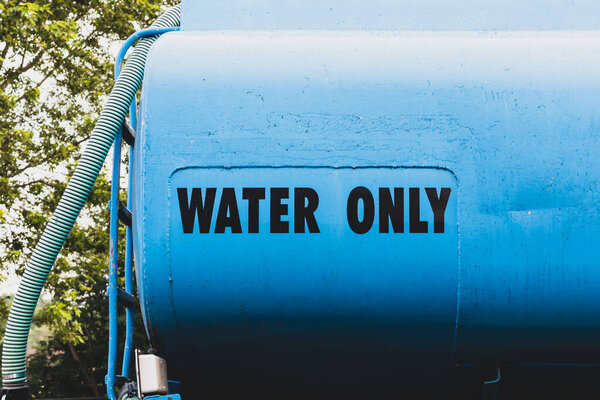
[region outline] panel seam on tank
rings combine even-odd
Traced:
[[[456,212],[457,214],[456,218],[457,228],[457,245],[456,286],[456,315],[455,326],[451,350],[451,367],[455,366],[456,358],[456,345],[458,336],[460,317],[460,305],[462,284],[461,263],[461,188],[461,184],[458,176],[454,174],[456,180],[457,194],[456,206],[457,208]]]
[[[254,168],[275,169],[297,168],[312,169],[432,169],[450,172],[458,184],[458,177],[454,171],[446,167],[441,166],[421,165],[406,166],[400,165],[368,165],[354,166],[342,165],[338,166],[324,165],[285,165],[272,166],[262,165],[241,165],[237,166],[229,165],[190,166],[176,168],[169,174],[169,190],[171,187],[171,182],[174,175],[181,171],[191,169],[250,169]]]
[[[144,307],[147,320],[145,325],[149,339],[152,343],[153,331],[153,318],[150,302],[148,298],[150,292],[148,288],[147,268],[141,266],[146,264],[146,233],[145,224],[146,220],[145,205],[145,198],[146,194],[144,189],[146,185],[145,163],[140,159],[140,173],[142,182],[140,190],[142,191],[140,198],[142,211],[142,222],[141,222],[143,234],[142,243],[142,251],[140,263],[141,275],[144,294]],[[144,122],[147,115],[147,87],[144,83],[146,79],[146,71],[142,84],[142,94],[140,102],[142,109],[140,113],[140,126],[138,138],[140,151],[140,157],[141,159],[146,140]],[[149,52],[151,54],[153,46]]]
[[[174,302],[172,271],[171,266],[171,259],[169,251],[170,245],[169,230],[168,222],[167,225],[167,235],[166,239],[167,255],[167,263],[168,289],[170,304],[174,325],[178,323]],[[178,32],[168,32],[158,38],[149,51],[147,58],[147,67],[144,74],[143,82],[147,81],[147,77],[153,73],[152,64],[152,59],[160,42],[169,37],[169,34],[176,33]],[[148,110],[148,101],[144,102],[143,117],[140,123],[145,120]],[[168,182],[167,204],[170,204],[170,181],[171,177],[169,175]],[[147,100],[150,87],[145,85],[141,87],[144,89],[145,97]],[[147,309],[149,312],[149,303],[148,296],[146,296]],[[144,187],[146,183],[146,176],[144,172],[143,177]],[[144,283],[148,281],[146,274],[144,274]],[[152,324],[148,323],[150,330],[152,330]],[[167,215],[169,215],[169,210],[167,210]],[[145,139],[144,141],[143,140],[145,146]]]
[[[169,296],[169,300],[172,310],[174,320],[176,325],[178,322],[176,310],[174,297],[173,280],[172,258],[171,251],[171,237],[170,233],[171,227],[171,187],[172,183],[171,174],[168,176],[167,191],[166,228],[167,263],[168,280]]]

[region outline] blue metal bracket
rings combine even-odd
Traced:
[[[496,371],[496,377],[493,379],[484,381],[483,386],[482,396],[482,400],[497,400],[498,396],[499,388],[501,380],[501,373],[499,365]]]
[[[121,374],[125,379],[130,378],[130,367],[133,353],[134,313],[135,299],[133,279],[132,211],[119,200],[121,155],[121,143],[123,139],[129,146],[129,169],[131,173],[133,166],[133,149],[135,141],[135,132],[133,128],[137,123],[137,110],[135,95],[129,108],[130,124],[126,120],[115,138],[113,159],[111,198],[109,205],[110,211],[110,246],[108,294],[109,302],[109,341],[108,368],[105,380],[108,398],[112,400],[116,400],[117,362],[117,351],[118,337],[117,333],[118,301],[126,306],[126,316],[125,341]],[[129,48],[138,40],[145,37],[160,35],[167,32],[179,30],[178,26],[169,28],[151,28],[140,31],[132,35],[125,41],[118,54],[114,67],[115,81],[120,74],[123,62]],[[124,268],[125,290],[118,288],[118,223],[120,219],[126,226],[126,236]],[[127,206],[132,204],[131,192],[132,176],[130,172],[128,182]],[[176,400],[180,399],[179,395],[152,397],[152,398]]]

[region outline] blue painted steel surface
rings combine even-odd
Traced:
[[[596,340],[600,335],[600,249],[596,239],[600,233],[600,79],[595,67],[600,60],[600,34],[594,31],[499,32],[317,31],[191,31],[165,34],[155,45],[148,61],[140,109],[140,130],[134,158],[134,248],[143,314],[153,340],[172,366],[184,365],[185,372],[238,383],[245,378],[261,385],[260,376],[299,376],[300,386],[337,380],[346,368],[356,374],[342,384],[357,391],[370,373],[379,374],[366,387],[396,390],[414,377],[406,371],[462,364],[597,363],[600,353]],[[375,192],[378,187],[405,187],[405,209],[409,211],[408,187],[452,188],[444,233],[392,233],[354,234],[345,220],[347,192],[359,184]],[[321,202],[315,214],[321,233],[269,233],[269,187],[314,187]],[[210,233],[200,234],[197,218],[193,233],[183,234],[177,188],[202,188],[204,195],[210,186],[217,189]],[[235,188],[243,233],[213,233],[223,188]],[[243,187],[266,187],[258,234],[247,233],[247,201],[240,196]],[[433,223],[425,198],[421,196],[422,217]],[[293,221],[293,197],[289,198],[289,219]],[[187,12],[183,26],[195,28]]]
[[[182,30],[245,29],[381,29],[408,30],[594,30],[600,29],[600,20],[596,17],[600,11],[600,4],[594,0],[459,0],[455,1],[437,0],[266,0],[257,1],[236,0],[182,0]]]

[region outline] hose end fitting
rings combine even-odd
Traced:
[[[17,386],[5,386],[1,388],[0,395],[0,400],[30,400],[30,396],[29,389],[26,383],[22,383]]]

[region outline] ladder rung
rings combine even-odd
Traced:
[[[126,225],[131,225],[132,221],[132,215],[130,210],[120,201],[119,200],[118,215],[119,219]]]
[[[133,146],[135,141],[135,132],[131,126],[128,120],[126,119],[122,125],[121,129],[122,133],[122,137],[123,139],[128,145]]]
[[[135,300],[134,296],[124,290],[120,289],[122,288],[117,288],[117,296],[120,301],[127,307],[134,307],[135,305]]]
[[[128,382],[132,382],[130,381],[132,380],[127,377],[120,375],[116,375],[115,378],[115,382],[117,386],[121,386]]]

